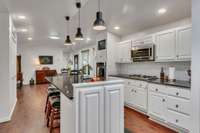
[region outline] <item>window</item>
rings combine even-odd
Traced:
[[[90,75],[90,71],[89,66],[86,65],[89,65],[89,50],[83,50],[85,51],[81,51],[82,60],[83,74],[86,75]]]

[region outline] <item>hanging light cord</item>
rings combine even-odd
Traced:
[[[100,0],[98,0],[98,6],[100,12]]]
[[[79,9],[79,28],[80,26],[80,7]]]

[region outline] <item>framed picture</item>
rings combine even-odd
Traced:
[[[53,63],[53,56],[39,56],[39,61],[41,65],[52,65]]]
[[[106,49],[106,40],[100,40],[102,41],[98,41],[98,50],[102,50]]]

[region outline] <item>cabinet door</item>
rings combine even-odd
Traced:
[[[150,93],[149,96],[149,114],[159,119],[160,120],[165,120],[166,110],[166,103],[165,105],[166,99],[164,95],[162,95],[154,93]]]
[[[175,30],[171,30],[167,31],[161,32],[156,35],[156,39],[157,51],[157,55],[156,60],[173,60],[175,59],[175,55],[176,41],[176,35]]]
[[[134,93],[135,101],[135,105],[140,109],[144,111],[148,110],[147,109],[147,91],[144,89],[135,89],[134,91],[135,95]]]
[[[125,62],[126,63],[127,62],[131,62],[131,41],[126,41],[128,42],[125,42],[117,44],[117,53],[116,54],[118,59],[117,60],[117,61],[122,63]]]
[[[123,91],[123,85],[108,85],[110,86],[105,86],[105,133],[124,133],[124,108]],[[98,132],[94,132],[92,133],[96,133]]]
[[[79,106],[80,104],[80,110],[79,115],[80,113],[79,133],[104,133],[104,88],[102,87],[91,87],[93,88],[84,89],[80,90],[80,101]]]
[[[132,100],[133,100],[132,97],[133,90],[131,86],[125,86],[124,89],[124,99],[126,104],[132,104],[133,103]]]
[[[186,27],[177,29],[177,45],[176,50],[177,58],[180,59],[189,59],[191,58],[191,54],[192,38],[192,27],[190,26]]]

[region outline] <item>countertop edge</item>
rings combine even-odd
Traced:
[[[163,85],[177,87],[190,90],[191,88],[191,86],[182,85],[178,84],[180,85],[170,84],[165,82],[165,83],[158,82],[147,80],[138,79],[130,78],[125,76],[115,75],[109,75],[110,77],[114,77],[127,79],[134,80],[144,81],[149,83]]]

